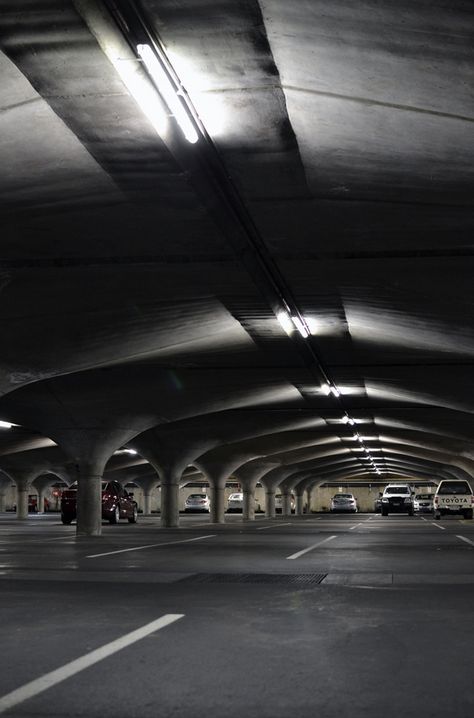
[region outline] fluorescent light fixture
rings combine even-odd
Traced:
[[[294,326],[291,317],[286,311],[282,311],[277,313],[277,318],[280,324],[287,334],[291,335],[294,330]]]
[[[329,386],[330,385],[326,383],[321,386],[321,390],[323,394],[328,395],[331,393],[331,387]]]
[[[159,135],[163,135],[168,125],[168,120],[162,100],[159,97],[155,88],[141,68],[140,64],[137,60],[127,59],[123,59],[123,54],[121,46],[110,41],[103,41],[102,47],[118,73],[121,79],[134,99],[140,107]]]
[[[158,90],[176,119],[186,139],[193,144],[198,141],[199,136],[187,112],[178,95],[177,91],[171,82],[168,76],[151,47],[147,44],[139,44],[136,51],[143,61]]]
[[[115,455],[127,453],[126,454],[136,455],[137,453],[137,451],[133,449],[123,448],[125,449],[120,449],[114,452],[115,454]]]
[[[12,423],[0,420],[0,428],[9,429],[13,427],[14,425]]]
[[[346,415],[341,419],[342,423],[351,425],[351,426],[355,425],[355,421],[351,418],[348,416]]]
[[[339,391],[336,387],[332,386],[331,388],[330,386],[330,391],[334,396],[338,397],[340,396],[340,392]]]
[[[307,338],[309,336],[309,332],[300,318],[296,316],[291,316],[291,319],[296,328],[299,332],[300,334],[303,338]]]

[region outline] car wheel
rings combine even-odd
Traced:
[[[65,525],[70,525],[72,521],[72,518],[68,516],[62,515],[61,518],[61,522]]]
[[[131,523],[137,523],[138,517],[138,509],[136,505],[133,508],[133,514],[132,516],[128,518],[128,522]]]
[[[120,517],[120,509],[118,505],[117,505],[111,515],[109,521],[111,524],[115,524],[119,523]]]
[[[386,509],[382,509],[381,513],[383,517],[384,516],[388,516],[388,511]]]
[[[439,512],[435,512],[434,515],[434,519],[436,520],[440,520],[441,518],[441,514]]]
[[[414,511],[415,510],[411,509],[408,511],[408,515],[410,516],[414,516]]]
[[[464,518],[468,520],[472,520],[473,518],[473,510],[471,509],[467,509],[469,510],[464,511]]]

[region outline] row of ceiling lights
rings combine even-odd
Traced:
[[[122,16],[123,5],[114,0],[109,0],[109,5],[119,26],[124,33],[137,57],[143,64],[160,98],[150,96],[150,89],[142,80],[139,73],[126,62],[121,62],[120,58],[112,57],[113,51],[110,47],[104,48],[130,92],[160,135],[165,130],[167,119],[159,100],[164,101],[170,113],[175,119],[188,143],[194,144],[199,140],[198,127],[196,116],[192,111],[188,96],[158,41],[152,44],[130,42],[130,25]],[[285,332],[290,335],[297,330],[303,339],[309,338],[311,333],[303,316],[285,309],[276,314],[278,320]],[[322,384],[321,390],[326,396],[331,394],[337,398],[341,396],[336,386],[328,381]],[[376,471],[380,475],[380,471],[372,458],[368,449],[363,447]],[[342,421],[351,425],[356,423],[351,417],[345,415]],[[142,30],[149,35],[142,18],[137,16]],[[0,427],[7,428],[7,422],[0,422]],[[354,438],[364,443],[357,433]],[[282,297],[283,305],[289,306]]]

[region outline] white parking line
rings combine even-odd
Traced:
[[[287,560],[293,560],[298,558],[308,552],[322,545],[323,544],[328,542],[337,537],[336,535],[333,535],[309,547],[298,552],[287,557],[286,556]]]
[[[167,614],[153,621],[83,656],[24,685],[0,698],[0,714],[44,691],[134,643],[184,617],[184,614]]]
[[[207,535],[200,537],[177,541],[159,543],[130,548],[92,555],[87,555],[86,558],[93,558],[107,556],[122,553],[134,551],[143,550],[149,548],[179,544],[198,541],[203,540],[209,538],[216,537],[216,535]]]
[[[281,526],[291,525],[291,522],[287,523],[278,523],[267,526],[257,528],[256,530],[264,530]]]
[[[456,535],[457,537],[458,538],[463,541],[474,547],[474,542],[467,538],[460,535]]]
[[[446,530],[446,528],[434,522],[430,522],[431,524],[432,525],[438,528],[438,529],[445,530]]]

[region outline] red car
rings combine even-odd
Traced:
[[[136,523],[138,515],[138,507],[132,496],[126,492],[124,488],[116,481],[102,481],[102,518],[113,524],[118,523],[121,518],[127,518],[130,523]],[[63,524],[70,524],[76,517],[77,493],[77,485],[63,490],[61,498],[61,519]]]

